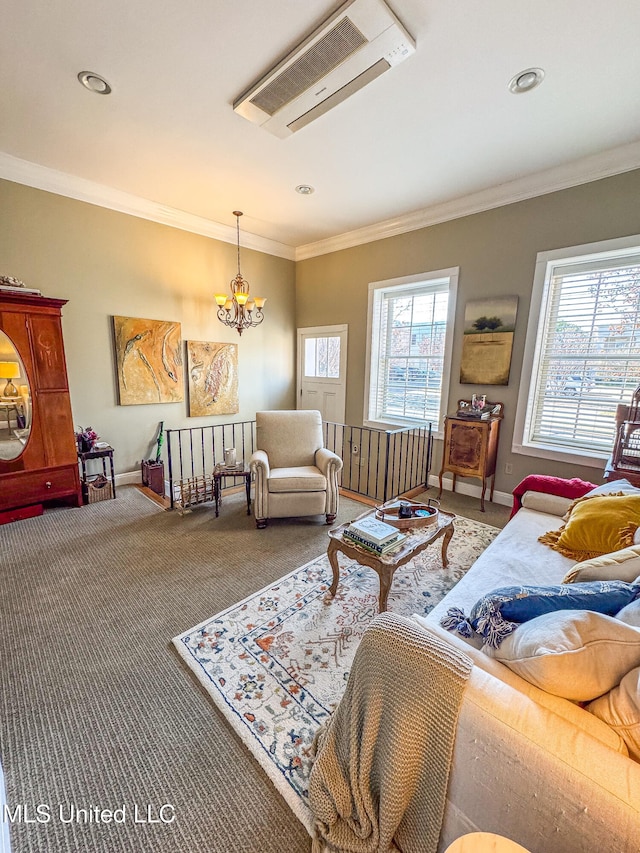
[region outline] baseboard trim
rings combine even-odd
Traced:
[[[456,492],[481,499],[481,487],[476,485],[462,482],[459,479],[456,484]],[[493,502],[508,507],[512,506],[513,498],[512,494],[499,491],[494,491]],[[452,491],[453,480],[445,475],[443,478],[443,491]],[[429,480],[430,486],[434,486],[439,488],[439,479],[437,475],[430,475]],[[489,488],[485,492],[485,500],[488,500]]]
[[[169,499],[161,496],[156,493],[148,487],[141,484],[134,484],[137,490],[142,494],[150,501],[159,507],[165,510],[169,510],[171,508]]]
[[[136,470],[120,473],[115,475],[115,483],[116,487],[131,484],[142,484],[142,475],[140,470]]]
[[[340,495],[368,506],[375,507],[379,505],[379,502],[373,499],[363,495],[341,487],[339,487],[339,491]]]

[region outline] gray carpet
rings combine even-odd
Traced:
[[[117,498],[87,507],[46,512],[42,517],[0,526],[1,704],[0,757],[5,773],[9,805],[26,804],[30,819],[43,803],[51,816],[49,823],[15,823],[11,830],[14,853],[90,851],[152,853],[308,853],[311,844],[305,830],[176,655],[169,639],[322,553],[327,543],[327,527],[313,519],[274,519],[264,531],[256,531],[253,517],[247,517],[244,492],[225,497],[218,520],[209,504],[185,515],[161,510],[134,487],[119,488]],[[61,823],[59,807],[68,821],[71,809],[125,809],[125,823]],[[442,507],[470,516],[478,507],[478,500],[456,495]],[[138,806],[138,821],[158,817],[158,808],[168,802],[176,812],[172,824],[134,823],[134,806]],[[338,522],[349,520],[367,508],[343,497]],[[509,511],[500,507],[501,517],[479,513],[484,522],[502,527]]]
[[[485,510],[481,511],[479,498],[469,496],[461,493],[444,490],[440,502],[441,508],[446,511],[502,529],[510,518],[511,506],[506,506],[489,501],[486,495],[485,500]],[[437,498],[438,488],[432,487],[428,491],[416,496],[414,500],[426,502],[427,498]]]
[[[1,706],[0,757],[4,768],[9,805],[26,804],[30,819],[40,803],[48,806],[49,823],[14,823],[11,834],[14,853],[37,851],[135,851],[139,853],[262,853],[310,850],[309,837],[247,750],[241,744],[171,648],[169,639],[322,553],[327,543],[327,527],[313,519],[273,520],[265,531],[256,531],[253,517],[247,517],[243,493],[226,497],[218,520],[209,505],[185,515],[162,511],[134,487],[124,487],[115,499],[78,509],[54,510],[41,517],[0,526]],[[70,807],[116,809],[125,806],[125,823],[62,823],[58,804],[68,820]],[[134,823],[134,805],[140,819],[157,818],[160,805],[172,804],[176,819],[169,824]],[[366,508],[342,498],[338,522],[350,519]]]

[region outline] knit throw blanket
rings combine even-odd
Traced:
[[[316,822],[312,851],[348,851],[354,853],[382,853],[397,850],[436,853],[442,823],[459,709],[473,662],[467,656],[404,617],[385,612],[375,618],[365,632],[357,650],[344,696],[335,712],[320,730],[316,739],[316,756],[309,783],[309,802]]]

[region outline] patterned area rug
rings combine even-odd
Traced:
[[[307,803],[307,783],[311,764],[310,749],[316,730],[338,704],[344,690],[355,651],[365,629],[377,612],[379,587],[377,573],[339,554],[341,580],[334,600],[327,594],[333,574],[325,554],[274,583],[172,640],[179,652],[243,741],[257,759],[300,820],[310,832],[311,818]],[[387,609],[400,615],[427,614],[458,581],[500,530],[459,516],[455,520],[455,532],[448,549],[449,565],[445,570],[441,564],[441,540],[395,572]]]

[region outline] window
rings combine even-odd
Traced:
[[[304,376],[318,378],[322,377],[331,378],[338,378],[340,374],[340,336],[331,336],[329,337],[309,337],[304,340],[305,351],[304,358]]]
[[[640,382],[640,236],[539,254],[536,270],[514,436],[514,452],[570,461],[580,457],[582,464],[600,467],[613,448],[616,405],[629,402],[632,393]]]
[[[367,351],[367,388],[364,417],[366,425],[387,427],[391,425],[431,422],[435,431],[440,429],[448,395],[448,380],[450,368],[452,336],[458,273],[458,268],[369,284],[368,346]]]

